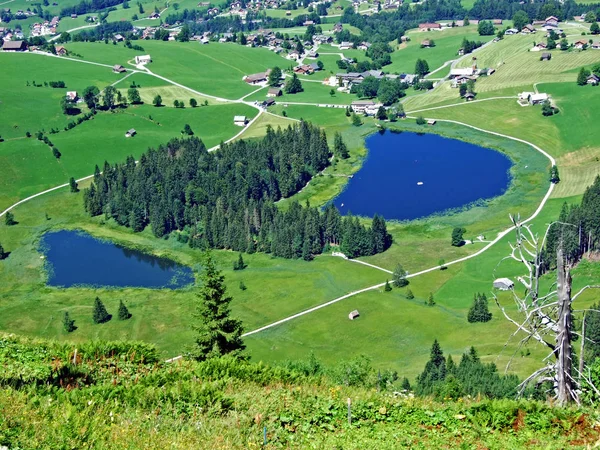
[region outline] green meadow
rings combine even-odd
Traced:
[[[147,67],[150,71],[206,94],[231,99],[237,99],[256,90],[256,86],[249,85],[243,81],[243,76],[267,70],[275,66],[287,67],[289,61],[264,48],[248,48],[240,45],[212,43],[208,45],[201,45],[197,42],[166,42],[150,40],[139,42],[145,52],[140,52],[125,48],[123,44],[116,45],[100,43],[71,43],[66,46],[69,50],[81,55],[84,60],[113,65],[118,63],[133,69],[127,62],[133,60],[135,55],[150,54],[153,60]]]
[[[474,41],[488,42],[494,36],[479,36],[476,25],[464,27],[457,27],[440,31],[421,32],[417,31],[406,33],[410,40],[409,42],[398,45],[397,42],[392,43],[396,49],[392,55],[392,64],[384,67],[385,71],[403,73],[414,73],[415,66],[417,59],[423,59],[427,61],[431,72],[440,67],[447,61],[459,58],[457,53],[464,38]],[[421,48],[421,43],[425,40],[434,40],[435,46],[431,48]],[[438,74],[432,74],[432,78],[436,78]]]
[[[122,64],[129,69],[136,54],[151,54],[153,61],[146,67],[152,73],[114,74],[109,67],[35,55],[0,55],[0,64],[10,73],[27,73],[26,77],[10,77],[0,97],[0,128],[0,166],[5,168],[0,185],[0,210],[20,199],[40,191],[92,173],[96,164],[121,161],[180,135],[186,123],[210,148],[242,131],[232,123],[234,114],[254,118],[258,110],[246,104],[214,100],[211,95],[231,100],[262,101],[267,91],[243,82],[243,76],[277,66],[287,69],[291,62],[267,50],[235,45],[140,41],[143,53],[104,42],[66,44],[77,60],[109,65]],[[40,236],[51,229],[82,229],[94,235],[189,265],[198,275],[202,253],[172,239],[154,239],[149,229],[136,234],[102,217],[88,218],[82,209],[82,193],[73,194],[61,189],[14,208],[17,225],[8,227],[0,220],[0,241],[11,256],[0,264],[0,330],[63,340],[81,341],[102,338],[140,339],[157,344],[164,357],[179,355],[190,341],[195,286],[178,290],[58,288],[47,287],[44,262],[38,249]],[[484,360],[503,368],[513,356],[516,340],[503,347],[514,330],[492,302],[492,322],[470,325],[465,318],[475,292],[490,292],[494,277],[520,275],[523,269],[509,264],[496,267],[509,250],[510,234],[480,256],[410,280],[415,299],[406,299],[406,288],[386,293],[379,289],[349,298],[246,339],[253,359],[273,361],[308,357],[311,351],[327,364],[367,353],[378,367],[391,367],[412,378],[424,366],[432,340],[438,338],[445,351],[457,356],[475,344]],[[352,126],[343,109],[292,104],[348,104],[357,97],[335,92],[317,81],[337,71],[338,47],[319,47],[325,71],[303,78],[304,93],[282,96],[239,137],[245,140],[262,136],[269,127],[284,127],[301,118],[321,125],[332,143],[335,131],[341,133],[350,150],[350,159],[336,160],[297,195],[278,204],[285,209],[292,199],[322,206],[337,195],[366,158],[365,138],[384,127],[398,131],[431,132],[505,152],[513,161],[511,186],[505,195],[472,208],[409,222],[387,222],[395,241],[389,251],[360,260],[392,271],[399,262],[412,273],[480,251],[485,242],[452,248],[449,237],[454,226],[465,226],[467,240],[482,234],[488,242],[509,226],[508,215],[519,213],[525,218],[535,211],[548,188],[549,161],[531,146],[441,121],[433,127],[418,126],[410,119],[392,123],[363,118],[361,127]],[[537,233],[556,217],[564,200],[575,202],[600,170],[600,150],[595,133],[600,89],[589,86],[579,87],[574,83],[579,68],[600,61],[600,52],[554,52],[551,62],[539,62],[539,53],[529,52],[533,37],[511,36],[476,53],[479,67],[496,67],[496,74],[476,81],[479,102],[465,103],[447,81],[426,94],[413,91],[403,101],[406,112],[431,118],[454,120],[533,142],[557,158],[562,180],[534,224]],[[231,308],[249,331],[352,292],[384,282],[391,275],[374,268],[322,254],[312,262],[278,259],[265,254],[243,255],[249,267],[241,272],[231,270],[237,253],[214,251],[234,300]],[[114,83],[123,93],[135,82],[144,104],[97,114],[92,120],[48,136],[63,155],[56,161],[49,147],[24,133],[63,127],[72,119],[61,114],[59,102],[65,90],[81,90],[92,83],[101,88]],[[463,38],[479,40],[475,26],[435,32],[410,32],[411,42],[396,48],[386,72],[412,72],[417,58],[426,59],[432,70],[455,58]],[[131,321],[92,325],[91,306],[95,296],[100,296],[111,313],[122,299],[133,315]],[[514,97],[519,91],[535,89],[550,94],[561,113],[543,118],[540,107],[520,107]],[[522,375],[539,366],[542,350],[533,346],[531,356],[516,355],[511,370]],[[598,264],[585,261],[574,272],[575,288],[598,278]],[[79,329],[68,336],[61,326],[61,315],[68,310]],[[67,89],[26,86],[26,81],[37,82],[65,80]],[[365,60],[364,51],[347,50],[343,55]],[[166,106],[157,108],[150,104],[155,95],[161,95]],[[435,39],[435,48],[420,49],[422,39]],[[511,299],[501,295],[500,303],[514,313]],[[362,317],[351,322],[346,315],[357,308]],[[434,295],[436,307],[424,306],[430,292]],[[191,97],[209,106],[188,107]],[[173,108],[173,100],[184,100],[186,108]],[[137,136],[125,139],[126,130],[136,128]],[[151,74],[159,75],[183,86],[177,86]],[[594,300],[591,295],[585,295],[581,304]],[[431,77],[447,75],[447,67]],[[468,56],[458,66],[472,64]],[[238,288],[241,281],[249,288],[243,291]],[[186,87],[207,95],[194,94]]]

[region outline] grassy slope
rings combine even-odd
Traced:
[[[109,64],[121,64],[125,65],[138,54],[151,54],[153,62],[147,66],[152,71],[203,93],[232,99],[236,99],[255,90],[256,86],[250,86],[241,79],[246,75],[259,72],[278,65],[285,68],[290,62],[264,48],[249,48],[234,44],[212,43],[208,45],[201,45],[196,42],[179,43],[175,42],[162,42],[150,40],[140,42],[145,52],[140,52],[125,48],[122,44],[116,46],[99,43],[72,43],[65,46],[70,50],[82,55],[84,59]]]
[[[239,128],[233,124],[233,116],[240,114],[252,117],[256,114],[256,110],[246,105],[234,104],[227,104],[216,106],[180,109],[170,108],[157,108],[147,105],[136,106],[114,113],[101,112],[92,120],[85,122],[71,130],[58,133],[50,136],[52,143],[63,153],[59,161],[54,158],[49,147],[38,141],[34,137],[2,142],[0,146],[0,164],[8,169],[0,182],[1,189],[0,202],[1,207],[9,206],[17,200],[68,181],[69,177],[79,178],[93,173],[96,163],[100,166],[107,160],[113,162],[122,160],[128,155],[138,156],[150,146],[155,146],[174,137],[181,137],[180,133],[186,123],[190,125],[193,131],[202,138],[207,146],[211,147],[239,132]],[[132,140],[124,137],[125,131],[134,127],[138,133]]]
[[[43,262],[37,250],[37,243],[42,233],[51,228],[82,228],[99,236],[119,241],[162,255],[171,257],[197,270],[202,253],[172,241],[156,240],[149,231],[139,234],[133,234],[124,229],[103,223],[102,217],[90,221],[83,212],[81,194],[70,194],[64,189],[29,202],[15,209],[18,225],[13,227],[0,226],[0,239],[6,250],[11,252],[11,256],[0,264],[1,293],[0,298],[0,329],[28,334],[64,339],[65,335],[60,320],[63,311],[68,310],[78,322],[80,328],[71,338],[78,340],[118,337],[125,339],[141,339],[156,343],[166,356],[178,354],[190,339],[191,314],[195,297],[194,290],[160,291],[141,289],[112,290],[108,289],[57,289],[44,287]],[[234,272],[231,265],[237,256],[229,252],[215,252],[220,266],[224,269],[230,292],[234,295],[233,312],[244,321],[246,329],[252,329],[357,289],[379,282],[379,272],[374,269],[327,256],[320,257],[311,263],[274,259],[267,255],[245,255],[249,267],[242,272]],[[104,327],[93,326],[89,315],[91,311],[89,302],[98,294],[114,312],[119,299],[124,299],[134,317],[128,322],[113,321]],[[242,279],[249,289],[241,292],[238,287]],[[44,219],[47,212],[51,220]]]
[[[493,38],[493,36],[479,36],[477,32],[477,27],[473,25],[468,27],[458,27],[441,31],[421,32],[417,31],[411,32],[407,35],[411,38],[411,41],[400,46],[396,45],[396,50],[392,55],[392,64],[384,67],[385,71],[396,72],[414,73],[415,65],[417,59],[423,59],[427,61],[432,71],[443,65],[446,61],[457,58],[457,52],[464,38],[471,40],[487,42]],[[433,39],[436,45],[434,48],[420,48],[421,42],[426,39]],[[438,73],[431,76],[437,77]]]
[[[24,137],[27,130],[33,133],[43,129],[48,131],[52,128],[62,129],[71,119],[62,114],[59,102],[66,92],[73,90],[81,93],[86,86],[95,85],[102,89],[106,86],[119,80],[123,75],[114,73],[108,68],[75,62],[60,58],[46,57],[34,54],[0,53],[0,64],[5,74],[15,74],[3,77],[3,90],[0,105],[0,115],[4,118],[0,122],[0,135],[5,139]],[[65,89],[55,89],[48,87],[33,87],[34,80],[38,84],[51,81],[63,81],[67,84]]]
[[[496,267],[500,260],[509,253],[508,240],[513,239],[512,235],[501,241],[488,252],[467,262],[450,267],[445,271],[437,271],[411,280],[409,287],[416,296],[414,300],[405,299],[405,289],[394,289],[390,294],[378,290],[356,296],[331,306],[246,339],[254,359],[271,361],[305,357],[313,350],[317,357],[328,363],[337,361],[342,347],[345,357],[368,354],[379,367],[393,367],[410,378],[418,374],[428,358],[428,351],[433,340],[438,339],[445,350],[457,358],[471,345],[475,345],[484,360],[497,363],[503,369],[513,354],[517,340],[512,339],[507,349],[503,348],[515,328],[502,317],[501,311],[490,301],[493,320],[484,324],[469,324],[465,318],[475,292],[490,293],[492,279],[501,276],[514,276],[523,272],[520,268],[507,264]],[[537,368],[546,350],[534,345],[531,356],[525,357],[518,355],[512,362],[511,370],[524,374]],[[574,272],[574,289],[581,287],[600,275],[597,265],[586,265]],[[539,231],[558,214],[563,200],[552,200],[535,223]],[[506,294],[499,298],[509,312],[515,313],[515,308]],[[349,321],[346,314],[357,308],[362,316],[356,321]],[[428,308],[424,303],[431,291],[437,306]],[[591,304],[595,297],[591,294],[582,299],[578,307]],[[381,274],[382,283],[389,276]]]

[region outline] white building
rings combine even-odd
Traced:
[[[135,56],[135,61],[136,65],[142,64],[146,64],[152,62],[151,56],[149,55],[142,55],[140,56]]]

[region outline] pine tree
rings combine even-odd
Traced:
[[[469,310],[467,319],[469,323],[482,322],[488,322],[492,317],[492,313],[489,312],[487,297],[484,293],[475,293],[473,303]]]
[[[390,284],[389,285],[389,280],[386,280],[385,286],[384,289],[385,292],[389,292],[392,291],[392,288]]]
[[[71,177],[69,181],[70,188],[70,192],[74,193],[79,192],[78,185],[74,177]]]
[[[240,253],[237,261],[235,263],[234,261],[233,270],[237,271],[240,270],[244,270],[247,266],[244,261],[243,258],[242,254]]]
[[[577,78],[577,84],[581,86],[585,86],[587,83],[587,78],[590,74],[590,71],[582,67],[579,72]]]
[[[556,184],[556,183],[560,182],[560,179],[558,167],[555,165],[553,165],[550,170],[550,175],[549,177],[551,182]]]
[[[349,156],[349,152],[347,147],[342,138],[341,134],[337,131],[334,135],[334,154],[339,158],[343,159],[347,159]]]
[[[132,317],[122,300],[120,300],[119,308],[118,313],[118,319],[121,320],[126,320]]]
[[[15,221],[13,213],[9,211],[5,215],[5,223],[7,226],[11,226],[17,224],[17,222]]]
[[[408,378],[404,377],[403,378],[401,385],[401,388],[406,391],[410,391],[411,390],[411,386],[409,381]]]
[[[434,306],[435,304],[435,303],[432,291],[431,293],[430,291],[427,302],[427,306]]]
[[[93,318],[94,323],[98,324],[107,322],[111,319],[111,315],[107,311],[104,305],[100,299],[97,296],[94,303]]]
[[[201,277],[202,285],[199,292],[194,319],[198,322],[193,328],[196,334],[195,343],[189,354],[195,359],[201,361],[229,354],[236,357],[240,357],[245,347],[241,337],[243,330],[242,323],[238,320],[231,318],[229,306],[232,298],[227,295],[224,283],[224,277],[215,266],[210,253],[207,253],[204,266],[204,271]]]
[[[407,299],[414,299],[414,295],[411,289],[407,289],[406,294],[405,294]]]
[[[74,331],[77,327],[73,324],[76,322],[72,319],[71,320],[69,313],[65,311],[63,318],[63,324],[65,331],[69,332],[69,333]]]
[[[289,94],[293,94],[304,91],[301,82],[296,73],[292,74],[292,78],[288,79],[284,87],[284,89],[285,93]]]

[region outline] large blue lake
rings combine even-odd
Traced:
[[[191,269],[164,258],[160,258],[137,251],[128,249],[109,242],[96,239],[90,235],[82,232],[62,230],[45,234],[41,241],[41,247],[45,254],[49,270],[48,284],[52,286],[69,287],[83,285],[105,287],[179,288],[195,282]]]
[[[345,190],[332,201],[342,214],[349,214],[371,217],[376,213],[390,220],[412,220],[450,209],[463,207],[481,199],[488,199],[504,194],[510,183],[509,170],[512,164],[510,159],[502,153],[458,140],[449,139],[434,134],[398,133],[387,132],[375,134],[367,138],[368,156],[362,167],[348,183]]]

